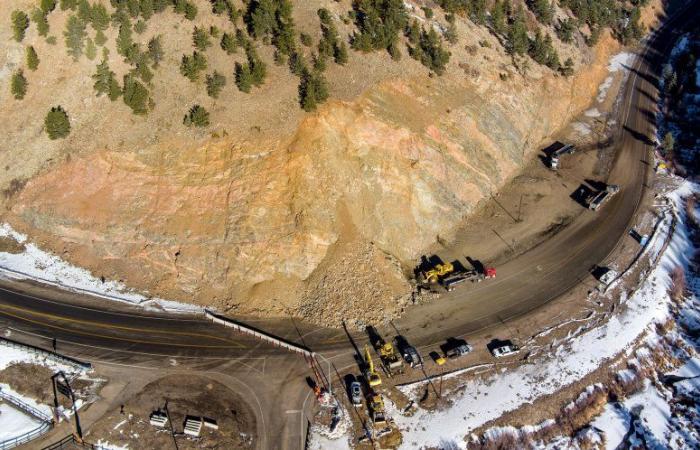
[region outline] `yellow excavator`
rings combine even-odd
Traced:
[[[439,279],[449,274],[454,271],[454,267],[452,263],[446,262],[447,263],[437,264],[432,268],[421,272],[418,281],[422,284],[432,284],[437,283]]]
[[[366,368],[365,377],[369,386],[372,387],[380,385],[382,382],[381,378],[375,370],[372,358],[370,352],[369,347],[365,344],[365,358]]]

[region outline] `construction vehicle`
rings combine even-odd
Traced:
[[[385,342],[378,350],[381,360],[385,370],[390,376],[396,373],[401,373],[403,370],[403,362],[395,350],[393,344],[389,342]]]
[[[550,154],[548,159],[548,163],[549,167],[553,170],[557,170],[559,167],[560,157],[567,154],[572,154],[575,152],[575,148],[572,144],[567,144],[555,151]]]
[[[452,291],[457,285],[467,281],[476,282],[480,282],[483,280],[496,277],[496,269],[491,267],[487,267],[480,271],[475,269],[469,270],[465,269],[453,272],[441,280],[442,286],[448,291]]]
[[[370,387],[374,387],[380,385],[382,382],[381,378],[375,370],[372,358],[370,352],[369,347],[365,344],[365,362],[366,366],[365,377],[367,382]]]
[[[619,186],[615,185],[607,185],[606,188],[597,193],[588,203],[588,208],[595,211],[617,193],[619,192]]]
[[[453,264],[448,262],[437,264],[431,268],[420,272],[418,279],[419,284],[433,284],[438,283],[440,279],[453,272],[454,268]]]
[[[384,404],[381,394],[370,392],[368,399],[368,406],[370,411],[370,415],[372,420],[375,425],[382,425],[387,423]]]

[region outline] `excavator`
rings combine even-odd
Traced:
[[[443,277],[453,272],[454,268],[453,264],[449,262],[446,262],[441,264],[437,264],[432,268],[420,272],[419,279],[419,283],[424,284],[432,284],[436,283]]]
[[[371,413],[371,417],[374,424],[377,425],[386,424],[386,419],[384,403],[381,394],[371,392],[368,399],[368,405]]]
[[[370,352],[369,347],[365,344],[365,358],[366,368],[365,377],[369,386],[372,387],[380,385],[382,382],[381,378],[375,370],[372,358]]]

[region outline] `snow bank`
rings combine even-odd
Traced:
[[[0,237],[8,237],[24,245],[24,252],[15,254],[0,251],[0,275],[15,279],[29,279],[71,290],[111,300],[126,302],[137,305],[149,310],[162,310],[181,313],[200,313],[204,311],[201,307],[146,296],[129,289],[122,283],[111,281],[103,282],[84,269],[73,266],[56,256],[39,249],[36,245],[28,242],[26,236],[13,230],[9,224],[3,224],[0,228]]]
[[[627,70],[631,67],[636,56],[635,54],[628,52],[621,52],[621,53],[614,55],[609,62],[608,71],[613,73],[622,70]]]

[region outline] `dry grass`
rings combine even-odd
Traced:
[[[677,303],[682,300],[685,296],[687,292],[687,283],[684,269],[680,266],[676,266],[671,273],[671,285],[668,291],[669,295],[673,301]]]

